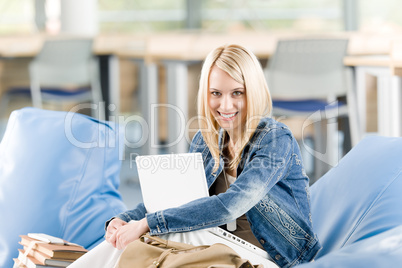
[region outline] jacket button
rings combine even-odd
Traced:
[[[265,240],[261,239],[260,240],[259,242],[263,245],[265,244]]]
[[[281,259],[281,255],[277,254],[275,257],[276,260],[280,260]]]

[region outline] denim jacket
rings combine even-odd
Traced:
[[[290,267],[300,263],[311,261],[315,256],[321,247],[317,237],[314,233],[311,218],[309,195],[309,180],[305,173],[301,159],[300,150],[296,141],[289,130],[285,125],[270,118],[264,118],[260,122],[255,133],[242,153],[242,159],[237,169],[237,179],[225,193],[198,199],[182,206],[147,214],[143,203],[139,204],[135,209],[123,213],[117,216],[124,221],[137,220],[146,216],[150,230],[150,235],[157,235],[174,232],[184,232],[219,226],[231,221],[246,213],[252,232],[275,262],[281,267]],[[199,130],[194,137],[190,146],[190,152],[197,152],[202,153],[208,188],[212,185],[223,169],[224,165],[223,159],[220,159],[219,169],[213,173],[214,160]],[[223,130],[219,138],[221,143]]]

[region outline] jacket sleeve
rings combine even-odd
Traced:
[[[128,222],[131,220],[140,220],[145,217],[146,213],[146,210],[144,205],[142,202],[138,204],[137,207],[131,210],[128,210],[116,216],[118,218],[119,218],[124,221]]]
[[[286,174],[290,164],[292,145],[292,137],[289,130],[285,128],[274,128],[261,134],[252,146],[255,150],[248,156],[249,160],[241,173],[225,193],[208,197],[201,198],[176,208],[146,214],[147,219],[151,235],[156,235],[173,232],[179,232],[190,231],[218,226],[233,220],[244,214],[260,201],[277,182],[283,178]]]

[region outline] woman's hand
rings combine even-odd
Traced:
[[[115,241],[112,241],[111,239],[116,230],[123,226],[128,224],[128,223],[118,218],[115,218],[111,221],[110,221],[108,225],[106,230],[105,237],[106,241],[112,244],[115,244]],[[115,239],[115,238],[116,237],[112,238]]]
[[[119,227],[115,230],[111,236],[107,241],[111,243],[115,248],[120,249],[124,249],[129,243],[134,241],[138,239],[143,234],[149,231],[148,223],[147,222],[146,218],[141,219],[143,220],[131,222],[128,225],[127,223]]]

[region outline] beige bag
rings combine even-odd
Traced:
[[[180,267],[197,268],[262,268],[262,265],[253,266],[248,260],[242,258],[232,249],[226,245],[217,243],[210,246],[194,246],[187,244],[166,240],[146,234],[139,239],[130,243],[123,252],[115,268],[176,268]]]

